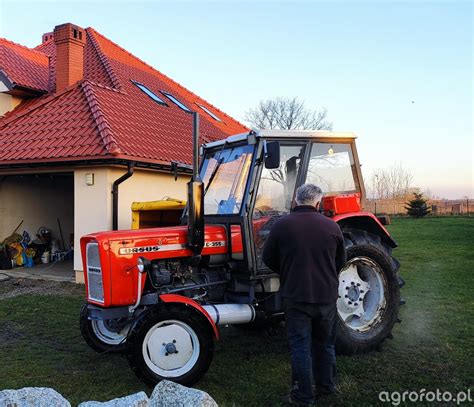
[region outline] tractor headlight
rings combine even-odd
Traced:
[[[147,259],[143,257],[139,257],[137,260],[137,267],[140,273],[144,273],[148,271],[151,264],[151,262]]]

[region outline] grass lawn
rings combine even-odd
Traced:
[[[377,404],[379,391],[414,391],[422,389],[458,392],[472,388],[474,375],[474,295],[474,218],[428,218],[419,220],[395,219],[389,230],[400,245],[395,254],[402,264],[401,272],[407,283],[401,292],[407,303],[401,310],[402,323],[394,327],[394,340],[387,340],[380,351],[354,357],[338,357],[338,369],[340,394],[323,401],[320,405],[346,405],[363,406]],[[86,400],[107,400],[143,390],[150,394],[150,390],[135,378],[123,356],[109,354],[97,355],[82,341],[78,327],[78,316],[83,297],[81,286],[67,287],[61,283],[54,295],[27,294],[0,300],[0,389],[42,386],[55,388],[74,404]],[[278,405],[280,397],[288,391],[289,359],[285,337],[239,331],[233,328],[221,329],[222,339],[218,344],[210,370],[197,387],[209,392],[220,405],[249,405],[262,406]],[[0,282],[0,296],[12,287],[11,282]]]

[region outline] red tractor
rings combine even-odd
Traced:
[[[282,299],[279,294],[279,277],[264,265],[260,256],[269,230],[277,219],[289,213],[294,205],[295,189],[303,183],[313,183],[321,187],[325,193],[321,211],[338,223],[344,234],[349,259],[339,273],[338,326],[337,351],[346,354],[367,352],[377,347],[389,336],[398,316],[402,279],[398,276],[399,263],[391,254],[397,245],[379,219],[371,213],[360,211],[364,190],[353,134],[322,131],[271,131],[251,132],[204,145],[200,150],[201,162],[199,172],[197,140],[198,117],[195,113],[194,175],[188,186],[188,205],[183,214],[182,225],[148,229],[92,233],[81,239],[87,298],[80,317],[81,331],[87,343],[96,351],[125,351],[132,369],[140,379],[151,385],[165,378],[186,385],[192,385],[203,376],[210,366],[219,325],[268,324],[283,320]]]

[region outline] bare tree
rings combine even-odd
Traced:
[[[376,199],[392,199],[403,198],[412,192],[413,189],[412,184],[414,175],[412,170],[406,169],[399,163],[387,168],[374,170],[369,180],[370,190],[369,197]]]
[[[323,130],[332,130],[332,123],[326,120],[327,114],[327,109],[317,110],[312,110],[305,107],[305,102],[296,97],[292,98],[281,98],[262,100],[256,108],[248,110],[245,115],[245,120],[250,123],[253,127],[260,129],[283,129],[287,130],[296,129]]]

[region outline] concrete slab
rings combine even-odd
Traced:
[[[36,265],[31,268],[20,267],[9,270],[0,270],[0,273],[16,278],[25,278],[42,280],[75,282],[75,274],[72,260],[65,260],[52,263]]]

